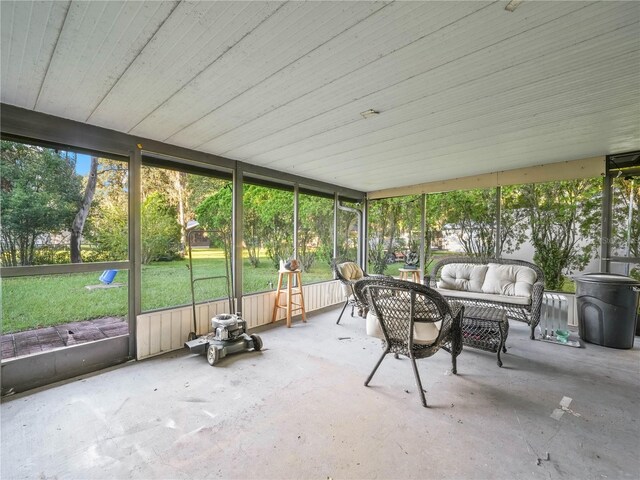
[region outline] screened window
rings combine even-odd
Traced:
[[[337,216],[337,257],[340,259],[347,259],[353,261],[357,261],[359,230],[358,217],[357,213],[350,211],[346,211],[339,208]],[[354,202],[340,200],[340,204],[351,209],[361,209],[360,205]]]
[[[611,256],[622,257],[640,258],[640,176],[627,175],[613,178],[612,193],[612,221]],[[631,262],[620,265],[612,264],[612,271],[635,277],[640,280],[640,269],[637,264]]]
[[[597,178],[509,186],[502,189],[502,212],[503,254],[509,255],[536,263],[545,273],[545,290],[574,291],[575,287],[571,277],[585,270],[591,264],[593,269],[597,268],[595,261],[600,243],[602,204],[602,180]]]
[[[294,198],[293,191],[252,184],[245,184],[243,199],[244,226],[243,253],[243,293],[247,294],[269,290],[274,288],[280,263],[293,257],[293,204]]]
[[[333,255],[333,241],[334,199],[309,194],[299,193],[298,198],[298,211],[299,215],[298,234],[298,257],[303,269],[305,283],[328,280],[332,280],[331,262]]]
[[[142,254],[141,301],[143,311],[187,305],[192,302],[192,284],[195,303],[227,297],[227,283],[224,278],[209,279],[204,277],[225,277],[230,266],[232,211],[231,181],[203,174],[145,165],[141,174],[141,250]],[[194,220],[198,225],[187,230],[187,226],[195,225]],[[189,262],[189,249],[192,253]]]
[[[62,148],[20,142],[3,139],[1,143],[1,181],[0,222],[2,226],[0,253],[3,271],[2,285],[2,358],[9,358],[121,335],[128,334],[128,193],[128,163],[124,160]],[[108,281],[101,281],[104,268],[112,269]],[[78,272],[80,263],[88,271]],[[108,267],[95,262],[112,262]],[[53,264],[57,265],[55,274],[51,274]]]
[[[398,276],[400,268],[411,267],[419,268],[419,258],[421,227],[421,215],[420,196],[406,196],[372,201],[369,205],[368,228],[369,236],[368,240],[369,246],[368,271],[376,273]]]

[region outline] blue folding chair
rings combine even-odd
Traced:
[[[99,279],[103,284],[108,285],[112,283],[115,278],[118,271],[116,270],[106,270],[100,275]]]

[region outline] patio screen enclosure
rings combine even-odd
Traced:
[[[181,279],[163,270],[184,251],[184,226],[189,216],[203,216],[222,233],[218,239],[202,238],[202,264],[215,265],[215,255],[224,252],[232,258],[234,296],[238,302],[246,295],[273,289],[268,279],[281,258],[301,258],[310,282],[331,280],[328,264],[333,256],[359,258],[363,266],[387,268],[389,255],[417,253],[422,273],[442,243],[445,232],[454,225],[433,212],[457,193],[439,194],[442,198],[424,194],[394,199],[366,200],[362,192],[82,124],[8,106],[2,106],[3,172],[10,163],[17,170],[22,157],[28,165],[36,151],[53,175],[65,175],[74,183],[63,192],[47,192],[49,204],[57,207],[41,217],[42,228],[31,229],[30,236],[4,241],[12,215],[29,213],[9,210],[7,206],[18,205],[15,189],[3,180],[3,265],[0,271],[3,283],[3,330],[10,327],[19,305],[36,308],[19,289],[12,288],[20,282],[56,280],[58,275],[69,279],[69,283],[84,286],[106,269],[119,270],[117,279],[124,287],[110,289],[104,311],[88,315],[119,316],[128,324],[128,334],[91,343],[65,354],[65,362],[54,361],[59,351],[39,355],[27,362],[19,358],[3,363],[3,392],[30,388],[133,358],[136,350],[135,317],[145,310],[169,308],[189,302],[184,296],[151,295],[155,268],[160,277],[171,277],[161,288],[177,291]],[[603,271],[637,271],[640,261],[637,242],[639,155],[608,157],[604,180],[600,181],[602,214],[599,229],[601,240],[598,250]],[[484,209],[485,224],[474,223],[466,240],[484,249],[477,253],[502,253],[509,227],[500,209],[507,208],[508,186],[477,191],[474,208]],[[151,254],[149,242],[162,237],[164,244]],[[212,288],[198,299],[204,301],[221,296]],[[50,295],[78,299],[79,295],[59,290]],[[91,211],[80,214],[92,189]],[[65,208],[58,223],[43,224]],[[25,196],[37,188],[22,181]],[[80,248],[74,248],[70,240],[80,234]],[[63,241],[69,244],[69,248],[51,247]],[[84,310],[81,303],[68,302],[77,310]],[[166,192],[158,186],[172,184]],[[99,180],[91,187],[92,174]],[[260,265],[268,271],[261,277]],[[62,197],[75,192],[75,198]]]

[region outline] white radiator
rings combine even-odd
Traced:
[[[554,293],[544,293],[543,296],[541,320],[539,325],[542,331],[542,336],[553,335],[557,329],[563,330],[567,330],[569,309],[568,300],[565,295]]]
[[[571,335],[562,337],[562,332],[569,333],[568,326],[570,318],[570,302],[566,295],[555,293],[544,293],[543,296],[541,319],[538,327],[540,330],[540,339],[544,341],[576,347],[580,347],[580,341],[575,339],[571,339]],[[561,331],[561,335],[557,335],[557,331]]]

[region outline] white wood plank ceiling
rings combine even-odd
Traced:
[[[640,2],[547,2],[526,0],[512,13],[505,10],[506,1],[432,2],[233,2],[1,1],[1,100],[5,103],[367,191],[640,149]],[[359,113],[373,108],[381,113],[365,119]]]

